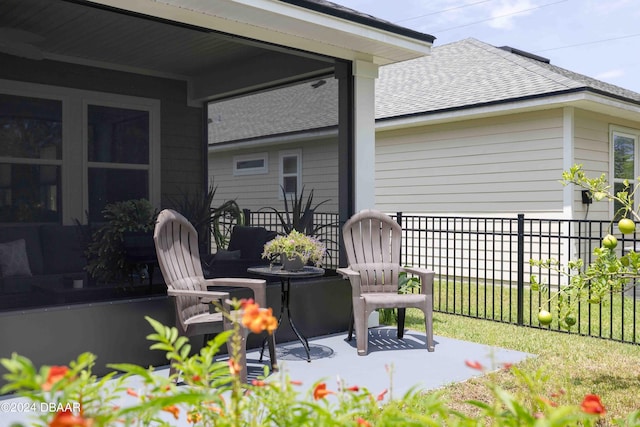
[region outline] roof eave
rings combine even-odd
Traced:
[[[493,116],[572,106],[618,117],[637,121],[640,116],[640,103],[634,100],[586,87],[568,90],[487,102],[395,116],[376,119],[376,131],[383,131],[407,128],[449,122],[476,119]]]
[[[362,59],[381,65],[413,59],[429,54],[434,37],[381,21],[352,14],[341,15],[318,7],[312,9],[308,1],[239,0],[224,2],[204,2],[197,0],[87,0],[93,3],[168,20],[186,25],[223,32],[278,45],[347,60]]]

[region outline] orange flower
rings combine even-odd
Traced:
[[[242,371],[242,367],[240,365],[237,361],[233,359],[229,359],[228,364],[229,364],[229,368],[232,375],[236,375],[240,373]]]
[[[49,427],[90,427],[92,423],[91,419],[86,419],[80,416],[76,416],[69,410],[59,410],[49,424]]]
[[[291,380],[288,382],[292,385],[301,386],[303,384],[302,381],[296,380]]]
[[[552,407],[558,407],[558,405],[557,403],[552,401],[548,399],[543,397],[539,397],[538,399],[542,402]]]
[[[357,425],[365,426],[366,427],[370,427],[371,425],[370,423],[362,418],[358,417],[356,421]]]
[[[598,395],[589,394],[585,396],[585,397],[581,405],[581,409],[586,413],[603,415],[606,414],[606,410],[601,401]]]
[[[189,413],[187,416],[187,422],[191,423],[195,423],[194,424],[202,420],[202,415],[199,413]]]
[[[254,333],[259,333],[266,330],[271,334],[277,327],[277,320],[273,315],[272,308],[264,309],[260,309],[259,305],[255,303],[251,299],[241,301],[241,306],[243,310],[242,324]]]
[[[128,388],[126,391],[127,394],[134,397],[139,397],[138,393],[134,390],[132,388]]]
[[[69,370],[67,366],[50,366],[48,374],[46,381],[42,386],[43,391],[48,391],[52,389],[53,385],[62,379],[63,379]]]
[[[483,365],[479,362],[477,361],[473,361],[465,360],[465,364],[469,367],[473,369],[482,371],[484,369]]]
[[[359,391],[359,387],[356,385],[357,386],[352,386],[347,388],[346,390],[354,392],[358,392]]]
[[[224,415],[224,411],[220,408],[215,406],[209,405],[207,406],[205,406],[205,408],[223,417]]]
[[[170,413],[173,414],[173,415],[176,420],[179,418],[179,414],[180,410],[177,406],[173,405],[169,405],[171,406],[164,407],[162,410]]]
[[[266,382],[262,380],[258,380],[254,379],[253,381],[252,379],[252,385],[258,387],[264,387],[266,384]]]
[[[322,382],[322,383],[317,384],[313,392],[313,396],[315,400],[323,399],[324,398],[328,395],[333,393],[333,392],[326,389],[326,383]]]
[[[382,401],[389,390],[385,389],[377,396],[377,400],[380,401]]]
[[[513,365],[514,364],[506,362],[502,364],[502,368],[505,370],[510,370]]]

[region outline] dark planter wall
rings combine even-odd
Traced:
[[[13,351],[32,360],[35,365],[66,365],[83,352],[91,352],[99,356],[94,371],[98,376],[110,372],[105,366],[110,363],[133,363],[145,366],[163,366],[168,363],[162,352],[149,350],[149,343],[145,337],[153,331],[143,317],[147,315],[167,325],[174,325],[174,305],[170,297],[155,297],[90,304],[83,304],[43,309],[0,313],[0,358],[10,357]],[[297,328],[308,338],[344,331],[348,328],[351,304],[349,282],[336,277],[293,282],[291,292],[291,308]],[[268,304],[272,306],[276,317],[280,311],[280,283],[274,282],[269,284],[267,294]],[[297,339],[286,321],[276,334],[278,343]],[[249,346],[256,347],[262,342],[256,335],[250,337]],[[201,340],[193,339],[194,351],[198,350]],[[5,374],[4,368],[0,367],[0,374]],[[0,385],[6,382],[0,379]]]
[[[149,344],[145,337],[153,331],[150,326],[144,319],[145,314],[168,325],[174,324],[174,311],[172,301],[167,297],[157,297],[88,304],[83,304],[43,309],[0,313],[0,358],[10,357],[13,352],[29,358],[36,365],[66,365],[83,352],[91,352],[98,356],[94,373],[101,375],[107,372],[106,364],[124,362],[144,365],[166,365],[166,360],[161,352],[149,350]],[[0,371],[4,374],[4,367]]]

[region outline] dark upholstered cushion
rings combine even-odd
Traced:
[[[23,238],[15,241],[3,243],[0,243],[0,273],[3,278],[18,276],[32,276],[27,255],[25,240]]]
[[[241,226],[237,225],[233,228],[228,249],[230,251],[240,250],[242,259],[253,260],[261,260],[264,245],[268,236],[268,232],[265,228],[261,227]]]
[[[81,240],[81,231],[77,226],[43,225],[41,228],[41,235],[43,250],[43,256],[44,272],[47,274],[57,274],[83,272],[86,264],[86,260]]]
[[[239,260],[241,257],[241,251],[239,250],[232,251],[221,249],[214,254],[214,258],[217,262],[218,261]]]
[[[41,245],[39,230],[39,226],[31,226],[13,225],[15,226],[0,227],[0,243],[4,243],[24,239],[29,262],[30,270],[33,275],[38,275],[43,274],[43,255]]]

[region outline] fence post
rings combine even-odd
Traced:
[[[517,325],[524,325],[524,214],[518,214],[517,227]]]
[[[245,208],[243,209],[244,223],[245,221],[244,225],[249,226],[251,225],[251,213],[250,209]]]

